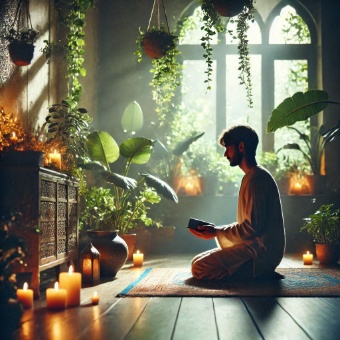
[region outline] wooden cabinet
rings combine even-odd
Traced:
[[[0,167],[0,211],[2,215],[11,212],[19,212],[23,215],[15,230],[16,234],[23,237],[29,249],[25,259],[27,265],[25,272],[32,272],[32,280],[31,285],[35,295],[39,296],[39,273],[44,270],[61,264],[76,259],[78,252],[78,201],[79,195],[77,181],[71,179],[65,175],[43,167],[17,166],[4,166]],[[35,228],[42,232],[36,233]]]

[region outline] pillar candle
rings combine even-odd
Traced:
[[[59,289],[58,281],[57,283],[56,281],[54,288],[48,288],[46,291],[46,298],[47,308],[53,310],[65,309],[66,307],[67,293],[66,289]]]
[[[61,169],[61,154],[54,150],[54,153],[50,153],[49,156],[49,163],[55,167],[56,168]]]
[[[17,293],[16,291],[18,301],[21,303],[24,309],[28,309],[32,308],[33,304],[33,291],[32,289],[28,289],[28,284],[25,282],[23,286],[23,289],[17,289]]]
[[[93,295],[92,294],[91,299],[92,305],[97,305],[99,302],[99,297],[96,291],[95,291]]]
[[[138,253],[133,254],[133,262],[134,266],[142,266],[143,264],[144,254],[140,253],[138,249],[137,252]]]
[[[310,254],[308,250],[306,254],[303,254],[303,259],[304,265],[312,265],[313,263],[313,254]]]
[[[81,273],[73,272],[73,267],[71,266],[70,265],[68,273],[64,272],[59,274],[59,279],[60,287],[67,290],[67,306],[79,306],[80,302],[81,280],[82,282]]]

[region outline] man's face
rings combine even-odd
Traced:
[[[239,149],[237,145],[229,145],[224,147],[226,148],[224,155],[228,160],[230,162],[230,166],[235,167],[233,166],[237,166],[240,164],[243,157],[243,154]]]

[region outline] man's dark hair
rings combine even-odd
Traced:
[[[257,133],[251,127],[243,125],[237,125],[225,130],[223,130],[219,137],[219,143],[223,146],[236,145],[238,146],[240,142],[243,142],[246,151],[249,156],[255,156],[257,147],[259,142],[259,139]]]

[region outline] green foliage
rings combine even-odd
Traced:
[[[124,111],[121,119],[121,123],[124,130],[124,132],[129,132],[134,133],[138,131],[142,128],[143,124],[143,113],[140,105],[135,101],[130,102]]]
[[[66,146],[67,144],[68,152],[71,153],[76,163],[80,161],[80,159],[84,157],[86,153],[86,146],[87,136],[90,131],[90,125],[92,120],[87,113],[87,110],[83,108],[73,108],[68,101],[62,101],[62,104],[54,104],[49,107],[49,114],[46,118],[47,136],[49,140],[54,139],[61,142]]]
[[[143,165],[149,161],[155,140],[139,137],[130,138],[122,142],[119,147],[112,137],[107,132],[99,131],[95,131],[88,136],[87,148],[88,150],[88,159],[85,158],[85,163],[80,166],[85,170],[98,170],[101,179],[105,181],[110,189],[109,191],[101,190],[99,199],[103,202],[103,196],[108,195],[106,203],[110,205],[109,213],[105,214],[105,204],[103,211],[104,217],[99,224],[91,225],[92,228],[106,228],[106,230],[118,230],[122,233],[126,233],[128,229],[135,227],[140,220],[146,225],[152,225],[152,219],[146,214],[150,204],[155,204],[160,202],[160,195],[176,202],[178,201],[176,194],[170,186],[158,178],[147,173],[142,172],[137,175],[137,179],[129,177],[130,168],[132,164]],[[119,166],[116,167],[116,171],[112,170],[116,164],[112,164],[120,160],[124,160],[124,167],[119,172]],[[89,207],[85,206],[85,210],[94,212],[92,203]]]
[[[336,244],[340,243],[340,209],[334,209],[333,203],[328,205],[321,205],[318,211],[312,214],[306,219],[306,223],[302,226],[301,230],[306,230],[313,238],[315,243],[319,243]]]
[[[161,26],[160,28],[155,28],[153,27],[144,32],[141,28],[139,31],[139,35],[136,41],[137,45],[137,51],[134,53],[138,56],[138,61],[141,62],[143,57],[143,46],[145,38],[151,38],[156,39],[159,44],[159,40],[162,46],[163,56],[152,60],[152,67],[150,71],[153,75],[153,80],[149,83],[152,88],[153,99],[157,106],[156,110],[160,124],[163,125],[166,117],[170,110],[170,105],[175,93],[176,88],[180,85],[181,71],[181,66],[176,59],[176,58],[180,53],[177,46],[177,37],[170,32],[167,32],[165,28]]]
[[[227,31],[232,34],[234,39],[238,39],[239,66],[238,70],[240,71],[239,79],[241,85],[245,85],[247,95],[248,105],[250,108],[253,107],[252,92],[251,72],[250,65],[249,53],[248,40],[247,32],[249,28],[248,22],[253,22],[254,20],[253,11],[254,13],[254,8],[253,4],[255,0],[247,0],[246,5],[236,19],[231,18],[230,23],[236,22],[236,34],[232,31]]]
[[[202,55],[206,59],[207,69],[205,72],[207,74],[207,78],[204,82],[207,83],[207,90],[212,89],[210,84],[212,80],[212,53],[211,40],[214,35],[218,32],[222,33],[225,32],[225,28],[221,20],[221,18],[216,11],[211,0],[202,0],[201,8],[203,12],[203,26],[200,28],[204,31],[204,35],[201,39],[202,42],[201,45],[205,51],[205,54]]]
[[[93,7],[93,0],[59,0],[55,2],[55,7],[59,14],[61,22],[65,24],[68,30],[66,37],[66,44],[67,76],[69,80],[69,92],[66,100],[73,110],[76,107],[80,99],[82,92],[82,86],[78,77],[86,75],[86,70],[83,66],[84,60],[85,34],[84,30],[86,13],[87,9]]]
[[[13,28],[11,28],[7,36],[3,37],[11,43],[17,43],[34,44],[34,43],[37,39],[39,33],[36,31],[32,29],[22,30],[17,30]]]

